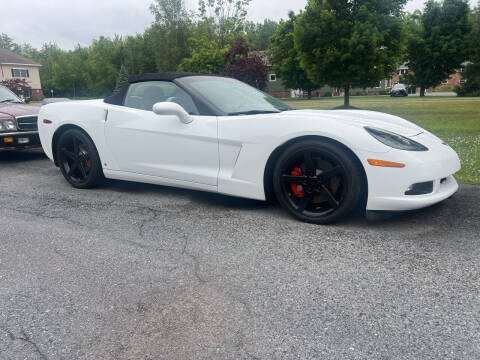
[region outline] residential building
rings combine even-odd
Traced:
[[[453,90],[457,86],[462,86],[465,81],[462,77],[462,73],[468,62],[464,62],[458,70],[447,79],[443,80],[440,85],[436,87],[428,90],[435,92],[436,91],[449,90]],[[404,63],[398,68],[396,73],[393,74],[391,80],[391,84],[395,84],[401,82],[401,76],[409,73],[408,63]],[[420,92],[420,87],[410,86],[409,89],[409,94],[414,94]]]
[[[270,62],[268,57],[265,51],[253,51],[250,53],[260,57],[268,68],[267,78],[267,82],[265,92],[269,93],[269,94],[278,98],[288,98],[293,97],[293,93],[292,89],[290,89],[284,86],[283,83],[273,70],[273,66]]]
[[[10,79],[25,79],[33,90],[29,97],[34,99],[43,97],[40,78],[39,69],[41,65],[23,56],[17,54],[6,49],[0,49],[0,78],[2,81]]]

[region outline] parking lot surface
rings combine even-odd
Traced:
[[[70,187],[55,166],[39,152],[2,152],[0,156],[0,359],[392,359],[480,359],[480,186],[462,185],[455,197],[434,207],[371,222],[357,216],[334,226],[321,226],[302,223],[292,219],[276,205],[199,192],[125,182],[112,181],[100,189],[78,190]]]

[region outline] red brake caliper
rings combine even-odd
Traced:
[[[296,184],[291,184],[291,188],[294,195],[300,198],[304,196],[304,190],[302,185]],[[300,167],[295,167],[295,168],[291,173],[292,176],[302,176],[302,171]]]
[[[87,160],[86,165],[89,169],[91,166],[91,161],[89,160]]]

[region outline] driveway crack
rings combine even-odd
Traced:
[[[9,338],[13,341],[21,341],[30,344],[33,348],[40,358],[44,360],[48,360],[47,356],[43,353],[37,343],[30,338],[22,328],[20,331],[20,336],[17,336],[12,332],[7,329],[3,329],[7,334]]]

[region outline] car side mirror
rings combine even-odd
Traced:
[[[153,105],[153,112],[158,115],[171,115],[175,116],[182,122],[186,124],[191,123],[193,119],[185,110],[182,106],[176,103],[172,102],[158,102]]]

